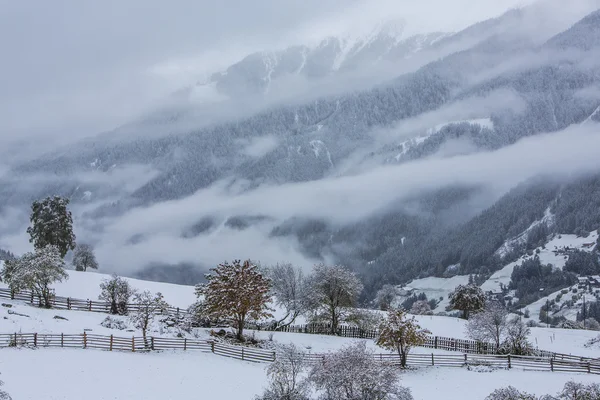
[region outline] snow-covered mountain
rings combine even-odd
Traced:
[[[214,74],[206,81],[198,84],[194,91],[202,91],[209,87],[214,87],[221,94],[229,97],[244,96],[267,92],[281,80],[302,78],[306,80],[326,78],[333,75],[378,68],[387,65],[400,63],[421,51],[427,50],[435,43],[450,34],[438,32],[405,37],[402,24],[398,22],[387,22],[376,27],[365,35],[340,37],[327,37],[315,45],[310,46],[304,45],[293,46],[279,51],[268,51],[251,54],[225,70]]]
[[[551,211],[556,233],[571,234],[600,228],[599,198],[600,184],[596,154],[600,79],[598,10],[567,25],[551,24],[535,9],[514,10],[451,35],[440,33],[405,38],[401,25],[382,25],[369,34],[352,39],[328,38],[315,45],[253,54],[203,83],[226,100],[211,105],[174,107],[150,118],[42,156],[30,162],[16,163],[0,177],[0,247],[20,254],[30,201],[56,193],[71,197],[79,239],[95,243],[100,261],[116,270],[139,271],[156,278],[185,281],[195,266],[205,267],[232,257],[250,257],[267,263],[286,260],[305,265],[320,261],[345,263],[363,273],[369,297],[384,282],[401,283],[413,278],[444,274],[450,265],[461,265],[457,273],[492,272],[503,266],[496,250]],[[378,84],[347,86],[333,94],[316,91],[322,79],[361,75],[370,70],[390,74]],[[289,101],[258,100],[285,86],[291,77],[301,78],[314,93]],[[406,71],[405,64],[420,59]]]

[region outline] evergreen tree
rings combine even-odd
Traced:
[[[56,246],[59,251],[61,257],[64,258],[68,251],[75,249],[75,237],[72,226],[73,222],[71,213],[68,209],[69,199],[64,198],[57,196],[49,197],[41,201],[34,201],[31,207],[31,213],[30,218],[31,226],[26,230],[30,237],[30,241],[36,249],[40,249],[49,245]]]

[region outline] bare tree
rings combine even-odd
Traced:
[[[167,312],[168,304],[163,300],[163,295],[159,292],[153,295],[150,291],[146,290],[146,291],[134,294],[134,304],[136,304],[136,310],[129,315],[135,327],[142,330],[145,347],[149,347],[146,334],[149,326],[156,316],[161,315]]]
[[[410,390],[398,384],[400,371],[391,364],[376,361],[373,352],[366,348],[365,341],[354,343],[324,357],[323,362],[315,364],[310,374],[310,378],[315,388],[319,393],[319,399],[327,400],[413,400]]]
[[[113,314],[118,314],[123,315],[127,314],[127,305],[131,297],[135,292],[129,285],[128,281],[114,274],[113,274],[110,280],[105,279],[100,283],[101,293],[98,298],[110,304],[110,312]]]
[[[425,343],[428,337],[431,332],[421,328],[414,317],[408,318],[406,311],[400,309],[398,310],[389,310],[386,320],[382,324],[380,328],[380,334],[377,340],[377,345],[383,348],[397,352],[400,358],[402,368],[406,367],[407,357],[412,347],[421,345]]]
[[[237,340],[243,340],[243,330],[248,318],[255,320],[272,317],[271,310],[268,305],[271,299],[270,295],[271,281],[261,274],[257,266],[253,264],[248,260],[242,263],[238,260],[234,260],[232,264],[225,262],[212,269],[212,274],[205,275],[209,283],[196,286],[196,293],[198,297],[204,296],[204,306],[207,313],[211,318],[233,319],[237,330]]]
[[[76,271],[87,271],[88,268],[94,269],[98,269],[98,263],[95,257],[93,249],[90,245],[86,244],[78,244],[75,249],[74,254],[73,261]]]
[[[288,326],[292,324],[298,316],[305,312],[307,308],[306,289],[306,280],[301,269],[287,263],[278,264],[268,269],[268,275],[271,280],[275,304],[279,306],[285,310],[285,316],[275,323],[277,327]]]
[[[592,383],[587,385],[579,383],[572,381],[568,381],[564,386],[562,391],[558,394],[557,398],[561,400],[596,400],[600,399],[600,385],[597,383]]]
[[[450,295],[450,306],[454,309],[463,311],[463,318],[468,320],[470,312],[476,312],[484,308],[485,304],[485,296],[481,288],[473,284],[469,284],[467,285],[459,285]]]
[[[289,345],[280,345],[277,349],[277,359],[267,367],[267,373],[269,381],[269,385],[262,395],[255,398],[258,400],[309,400],[310,386],[308,381],[302,375],[309,369],[305,359],[305,354],[297,348],[294,344],[290,343]]]
[[[340,266],[328,266],[323,264],[319,264],[314,267],[312,276],[309,279],[308,287],[309,293],[308,302],[309,308],[316,316],[329,322],[332,334],[337,334],[339,324],[342,320],[351,311],[347,308],[355,306],[358,298],[363,289],[363,285],[355,274],[344,267]]]
[[[424,315],[431,314],[431,308],[429,304],[426,300],[416,300],[418,301],[414,302],[411,308],[410,313],[416,315]]]
[[[498,302],[488,302],[485,309],[483,311],[473,314],[466,324],[467,335],[472,339],[484,342],[491,341],[499,348],[507,328],[508,311]]]
[[[531,355],[533,352],[533,347],[529,341],[528,337],[531,331],[518,317],[515,317],[508,321],[506,331],[506,338],[498,351],[505,354],[524,355]]]
[[[6,261],[2,272],[3,280],[13,291],[18,292],[26,289],[31,291],[42,300],[42,305],[47,308],[51,308],[51,294],[50,285],[55,282],[61,282],[69,277],[64,268],[65,264],[60,252],[56,246],[50,245],[45,247],[36,249],[34,252],[30,252],[15,260]]]
[[[390,284],[386,284],[377,292],[375,300],[376,305],[378,306],[380,310],[386,311],[392,306],[398,295],[398,291],[396,287]]]

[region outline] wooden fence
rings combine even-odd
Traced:
[[[110,303],[102,301],[85,300],[59,296],[52,296],[50,303],[52,307],[56,309],[73,310],[106,313],[110,313],[111,309]],[[15,300],[25,301],[33,305],[42,306],[42,299],[37,297],[32,291],[23,291],[16,293],[8,289],[0,288],[0,298]],[[185,315],[188,310],[181,310],[177,307],[173,307],[169,306],[166,311],[166,314],[176,317]],[[127,312],[134,312],[140,309],[141,306],[137,304],[127,304],[126,307]]]
[[[496,354],[497,350],[495,344],[476,341],[435,336],[429,336],[425,344],[420,347],[453,351],[470,354]],[[104,313],[110,313],[110,304],[106,302],[77,299],[59,296],[52,296],[52,307],[58,309],[86,311]],[[280,327],[276,331],[296,333],[319,334],[331,334],[331,326],[326,324],[308,324]],[[355,327],[340,325],[336,332],[338,336],[361,339],[376,339],[379,333],[377,329],[365,330]],[[550,358],[564,362],[584,362],[599,363],[600,360],[587,357],[536,350],[536,357]],[[0,298],[25,301],[36,306],[41,305],[41,300],[30,291],[16,293],[8,289],[0,288]],[[186,314],[188,310],[181,310],[177,307],[170,307],[166,310],[168,315],[178,318]],[[127,310],[134,312],[141,307],[137,304],[127,304]],[[272,330],[266,325],[260,325],[256,327],[263,330]],[[160,337],[160,341],[169,340]]]
[[[473,354],[497,354],[497,348],[495,344],[476,341],[435,336],[429,336],[426,342],[422,347],[452,351]],[[296,333],[321,334],[332,334],[331,325],[323,324],[308,324],[304,325],[300,325],[283,327],[276,329],[278,331]],[[375,329],[365,330],[356,327],[346,326],[339,326],[336,332],[338,336],[362,339],[376,339],[379,335],[379,331]]]
[[[164,350],[197,351],[204,352],[246,361],[259,362],[274,362],[278,356],[275,351],[222,344],[211,340],[197,340],[182,338],[147,337],[145,342],[143,337],[126,338],[113,336],[89,334],[85,332],[81,334],[64,334],[28,333],[0,334],[0,348],[29,346],[39,348],[48,348],[52,347],[67,348],[99,349],[111,351],[143,352]],[[503,355],[443,354],[428,354],[410,353],[407,358],[407,365],[411,367],[456,367],[477,366],[542,371],[585,373],[596,374],[600,375],[600,360],[562,360],[557,358]],[[397,354],[374,354],[375,360],[399,366],[400,360]],[[308,353],[303,356],[308,363],[326,362],[327,354]]]

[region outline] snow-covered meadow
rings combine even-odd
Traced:
[[[138,399],[151,400],[212,398],[229,399],[251,399],[261,392],[266,383],[265,364],[247,362],[196,351],[169,351],[145,353],[125,353],[86,349],[26,349],[0,348],[0,378],[6,382],[6,390],[16,399],[71,399],[84,397],[88,400],[113,399]],[[599,378],[593,375],[475,369],[431,367],[403,372],[401,384],[411,389],[415,400],[436,399],[442,392],[445,398],[460,398],[466,400],[481,400],[496,388],[509,385],[535,394],[554,393],[571,379],[581,382],[597,382]],[[28,332],[51,333],[81,333],[85,330],[90,333],[128,337],[141,334],[129,325],[127,330],[112,329],[99,325],[108,315],[100,313],[35,308],[22,302],[3,299],[1,308],[0,333]],[[587,356],[600,357],[600,347],[586,348],[585,343],[597,336],[597,332],[572,330],[533,328],[530,339],[534,345],[542,349]],[[291,333],[251,332],[258,339],[280,343],[293,343],[306,352],[321,353],[336,350],[356,340],[329,336]],[[99,273],[69,271],[70,279],[55,286],[57,295],[96,299],[100,282],[109,276]],[[170,304],[184,308],[195,301],[194,287],[128,279],[131,285],[138,290],[161,291]],[[466,339],[465,321],[457,318],[438,316],[415,316],[421,326],[431,331],[433,335]],[[443,293],[457,282],[430,281],[426,283]],[[156,336],[174,336],[176,332],[153,327],[150,334]],[[448,352],[415,347],[413,352],[442,354]],[[195,337],[209,338],[208,330],[196,330]],[[387,352],[376,347],[371,339],[366,346],[377,352]],[[426,288],[427,285],[413,282],[415,287]],[[126,317],[116,317],[126,321]]]
[[[1,349],[0,354],[0,370],[6,384],[5,389],[17,400],[71,400],[75,399],[98,400],[185,400],[190,399],[249,400],[261,392],[266,383],[265,365],[220,357],[212,354],[195,352],[126,353],[108,352],[95,350],[59,349]],[[598,382],[598,376],[590,375],[541,372],[525,372],[517,370],[476,371],[463,368],[435,368],[408,371],[402,374],[401,384],[410,388],[415,400],[453,399],[470,400],[482,400],[496,388],[511,385],[521,390],[537,394],[555,393],[569,380],[587,383]]]

